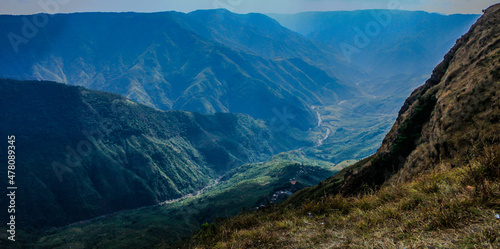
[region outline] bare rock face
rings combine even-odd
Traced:
[[[466,35],[462,36],[451,50],[445,57],[443,62],[435,68],[431,77],[424,85],[414,91],[402,107],[396,122],[372,160],[346,179],[342,185],[340,192],[347,195],[356,194],[367,188],[377,187],[387,182],[404,181],[436,167],[453,167],[458,166],[476,153],[488,149],[500,149],[500,105],[499,101],[500,89],[500,5],[491,6]]]

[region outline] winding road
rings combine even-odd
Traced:
[[[323,126],[323,121],[319,112],[315,110],[316,114],[317,114],[318,122],[318,127],[326,127],[326,134],[322,137],[319,138],[316,147],[323,145],[324,141],[329,137],[331,133],[331,129],[325,126]],[[315,108],[316,107],[312,108],[315,109]]]

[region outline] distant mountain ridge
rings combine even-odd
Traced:
[[[376,75],[391,76],[401,74],[413,74],[417,72],[430,73],[435,65],[441,61],[442,57],[453,45],[456,39],[466,32],[479,17],[479,15],[467,15],[463,14],[449,15],[444,15],[419,11],[385,10],[377,10],[340,11],[318,12],[306,12],[288,15],[284,14],[269,14],[269,16],[277,20],[280,24],[313,40],[327,45],[331,52],[361,68],[368,72],[371,76]]]

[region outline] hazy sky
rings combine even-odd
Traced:
[[[457,13],[481,13],[481,10],[496,3],[500,3],[500,0],[134,0],[21,0],[0,0],[0,13],[5,14],[29,14],[42,12],[51,13],[90,12],[98,11],[113,12],[133,11],[138,12],[152,12],[174,10],[184,12],[189,12],[198,9],[202,9],[225,8],[237,13],[259,12],[262,13],[292,13],[308,11],[348,10],[363,9],[391,9],[395,8],[407,10],[422,10],[430,12],[436,12],[448,14]]]

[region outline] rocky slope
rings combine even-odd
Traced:
[[[500,30],[500,5],[489,8],[485,14],[471,29],[468,33],[458,40],[456,44],[446,56],[444,60],[434,71],[432,76],[424,85],[413,92],[400,111],[397,121],[385,139],[381,147],[376,153],[372,162],[366,165],[357,173],[348,178],[341,191],[348,194],[364,185],[373,186],[379,185],[387,180],[396,181],[409,179],[439,165],[459,166],[457,161],[464,160],[475,150],[480,150],[499,143],[500,129],[499,118],[500,104],[498,96],[500,89],[500,39],[498,35]]]

